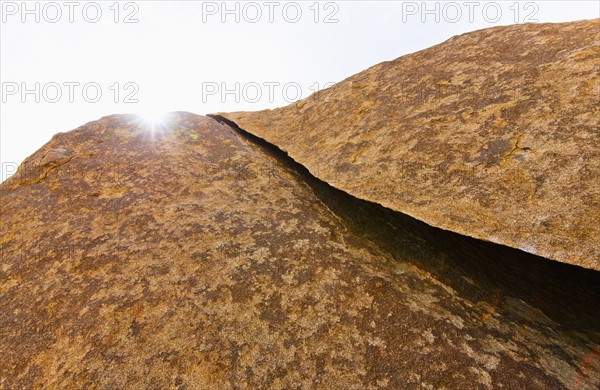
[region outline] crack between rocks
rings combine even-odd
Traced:
[[[474,302],[503,301],[496,298],[499,290],[502,297],[515,297],[540,310],[546,315],[563,326],[585,332],[600,328],[600,317],[596,312],[594,302],[600,302],[600,272],[551,260],[510,247],[474,238],[431,226],[415,218],[373,202],[358,198],[332,186],[311,174],[307,168],[295,160],[277,146],[239,127],[235,122],[216,114],[209,114],[208,116],[277,160],[297,175],[298,180],[308,185],[320,201],[354,233],[364,243],[369,241],[395,261],[408,262],[429,273],[437,280],[451,287],[461,296]],[[596,335],[599,343],[600,335]]]

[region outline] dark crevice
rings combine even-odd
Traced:
[[[409,262],[433,275],[437,279],[452,288],[461,296],[475,302],[484,301],[493,304],[497,310],[517,321],[528,321],[527,313],[515,313],[507,297],[517,298],[540,311],[563,327],[586,333],[596,341],[600,343],[600,272],[554,261],[509,247],[476,239],[433,227],[402,213],[384,207],[378,204],[360,199],[333,187],[312,175],[306,168],[276,146],[240,128],[232,121],[218,115],[207,115],[219,122],[228,126],[239,135],[260,148],[296,173],[299,179],[306,183],[323,203],[346,223],[356,236],[373,242],[397,261]]]

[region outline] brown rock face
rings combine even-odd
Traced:
[[[410,215],[431,225],[488,241],[499,243],[562,262],[600,270],[600,73],[600,19],[562,24],[531,24],[492,28],[455,37],[444,43],[425,50],[374,66],[296,104],[274,110],[220,114],[249,132],[277,145],[322,180],[350,194]]]
[[[314,178],[275,149],[210,118],[175,112],[161,131],[151,132],[133,116],[111,116],[59,135],[24,162],[18,173],[0,186],[1,205],[0,320],[0,388],[270,388],[277,389],[300,388],[553,388],[594,389],[600,386],[598,292],[600,273],[543,259],[513,249],[467,238],[431,227],[402,214],[349,196]]]

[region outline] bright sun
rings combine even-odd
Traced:
[[[158,132],[162,130],[167,126],[169,119],[169,114],[158,110],[148,110],[143,112],[139,112],[137,115],[140,120],[142,126],[147,130],[151,132]]]

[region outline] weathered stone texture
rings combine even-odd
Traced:
[[[457,36],[437,46],[376,65],[308,98],[286,107],[273,110],[220,114],[249,132],[277,145],[322,180],[359,198],[369,200],[410,215],[431,225],[481,239],[503,244],[555,260],[600,271],[600,19],[560,24],[528,24],[492,28]]]
[[[162,131],[151,133],[132,116],[111,116],[56,136],[22,165],[18,173],[0,186],[1,205],[0,320],[0,388],[212,388],[288,388],[523,388],[597,388],[600,382],[597,354],[598,317],[585,311],[585,304],[597,302],[597,276],[571,278],[577,282],[567,286],[572,298],[585,300],[583,310],[550,282],[544,287],[547,260],[528,258],[517,263],[543,265],[525,272],[545,294],[527,304],[517,292],[531,283],[501,282],[519,272],[495,270],[490,281],[476,275],[486,261],[501,265],[505,262],[487,259],[495,254],[520,260],[521,253],[455,237],[444,247],[445,233],[348,196],[302,176],[297,170],[213,119],[177,112]],[[555,301],[568,306],[575,319],[559,323],[538,309]],[[478,264],[473,275],[454,266],[469,258]],[[565,279],[584,270],[556,263],[569,269],[551,274]],[[434,262],[430,273],[421,258]]]

